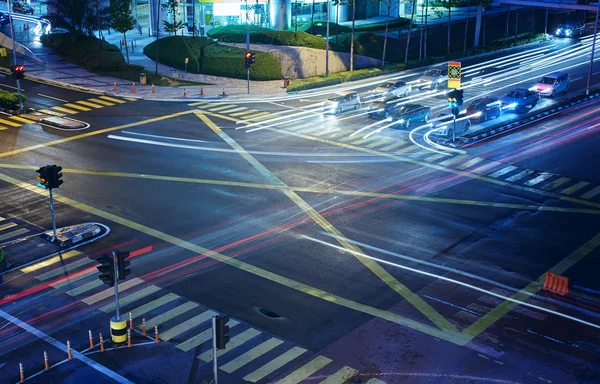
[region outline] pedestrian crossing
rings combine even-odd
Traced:
[[[251,326],[236,319],[229,319],[230,339],[225,350],[218,350],[219,368],[227,382],[298,384],[304,381],[329,384],[350,382],[359,371],[321,355],[315,355],[306,348]],[[136,328],[141,331],[143,323],[151,330],[157,324],[159,331],[159,340],[172,343],[182,353],[193,353],[199,361],[210,364],[212,360],[212,319],[218,312],[136,277],[119,284],[119,303],[122,313],[130,313]],[[115,309],[113,298],[113,288],[108,288],[97,278],[96,262],[78,251],[74,250],[64,254],[62,259],[52,258],[21,268],[22,272],[33,273],[35,279],[101,312],[112,313]],[[327,367],[331,372],[331,367],[335,367],[331,373],[324,374],[318,372]],[[375,383],[385,384],[384,380]]]
[[[119,98],[101,95],[97,97],[71,102],[67,102],[61,105],[50,107],[46,109],[37,110],[36,112],[61,117],[77,114],[83,112],[87,112],[106,107],[124,104],[128,102],[132,102],[138,100],[133,98]]]

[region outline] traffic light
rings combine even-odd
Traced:
[[[227,324],[231,318],[227,315],[217,315],[216,318],[216,341],[217,349],[225,349],[227,344],[230,339],[228,335],[230,328]]]
[[[131,272],[132,271],[128,268],[130,265],[130,261],[126,259],[130,256],[130,252],[123,252],[117,251],[118,277],[119,280],[126,280],[126,276],[128,276]]]
[[[11,67],[10,68],[13,75],[17,80],[25,78],[24,77],[25,67],[22,65],[11,65]]]
[[[250,51],[246,51],[245,56],[245,64],[246,68],[250,68],[251,64],[255,63],[256,59],[255,58],[255,53]]]
[[[456,88],[447,93],[448,106],[452,107],[450,108],[455,108],[459,106],[457,98],[458,97]]]
[[[458,105],[459,106],[461,106],[463,103],[463,89],[455,89],[455,98]]]
[[[47,166],[43,166],[45,167],[41,167],[35,172],[40,174],[37,178],[38,181],[37,186],[41,188],[46,189],[51,188],[51,180],[52,176],[51,169]]]
[[[99,257],[96,260],[102,264],[97,266],[97,268],[100,273],[98,276],[101,281],[105,284],[107,284],[112,287],[115,283],[114,268],[114,257],[110,254],[104,254]]]
[[[454,107],[451,109],[451,113],[456,117],[458,117],[460,113],[460,109],[458,107]]]
[[[59,186],[63,184],[63,180],[61,180],[61,179],[63,175],[61,172],[62,171],[62,167],[54,165],[50,166],[49,165],[51,174],[50,177],[50,188],[59,188]]]

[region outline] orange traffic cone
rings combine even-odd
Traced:
[[[187,92],[186,88],[184,88],[183,95],[184,98],[188,97],[187,96]]]
[[[132,87],[131,92],[135,93],[136,91],[136,85],[134,81],[132,84]]]
[[[113,91],[117,91],[117,84],[118,83],[114,82],[113,87]]]
[[[201,87],[200,91],[200,95],[203,96],[204,96],[203,87]]]
[[[223,98],[227,97],[226,96],[225,91],[223,88],[222,97]]]
[[[155,86],[156,85],[152,84],[152,86],[151,90],[152,88],[151,92],[154,93],[155,93]]]

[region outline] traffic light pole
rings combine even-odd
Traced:
[[[57,236],[56,233],[56,225],[54,208],[53,199],[53,195],[52,188],[48,188],[49,192],[49,196],[51,213],[52,223],[53,231],[53,235],[52,242],[54,242],[55,241]]]
[[[12,16],[10,0],[6,0],[7,3],[9,19],[11,31],[11,36],[13,56],[13,61],[14,59],[13,65],[16,65],[17,60],[16,49],[15,37],[13,20]],[[23,112],[23,105],[21,93],[20,80],[16,78],[18,97],[20,109]],[[52,202],[52,197],[51,200]]]
[[[217,358],[217,342],[216,337],[217,339],[216,320],[216,316],[212,316],[213,344],[213,366],[214,384],[218,384],[218,380],[217,375],[218,371]]]
[[[456,125],[456,116],[454,116],[453,123],[453,130],[452,140],[454,143],[455,139]]]
[[[119,306],[118,289],[118,263],[116,251],[112,251],[112,255],[114,267],[114,290],[116,305],[116,316],[115,320],[120,322],[120,310]]]
[[[247,14],[246,16],[246,41],[247,51],[250,51],[250,33],[249,28],[247,22]],[[247,91],[249,95],[250,93],[250,68],[248,65],[247,72]],[[246,2],[246,13],[247,11],[247,0]]]

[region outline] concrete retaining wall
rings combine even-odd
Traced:
[[[282,69],[283,76],[293,79],[305,78],[314,76],[325,75],[325,51],[318,49],[302,47],[281,46],[257,44],[250,44],[251,50],[262,51],[271,53],[280,64]],[[349,70],[349,62],[350,54],[331,51],[329,53],[329,69],[330,73],[340,72]],[[381,66],[381,60],[354,54],[354,68],[357,69]],[[246,45],[242,43],[222,43],[220,44],[239,47],[245,49]]]

